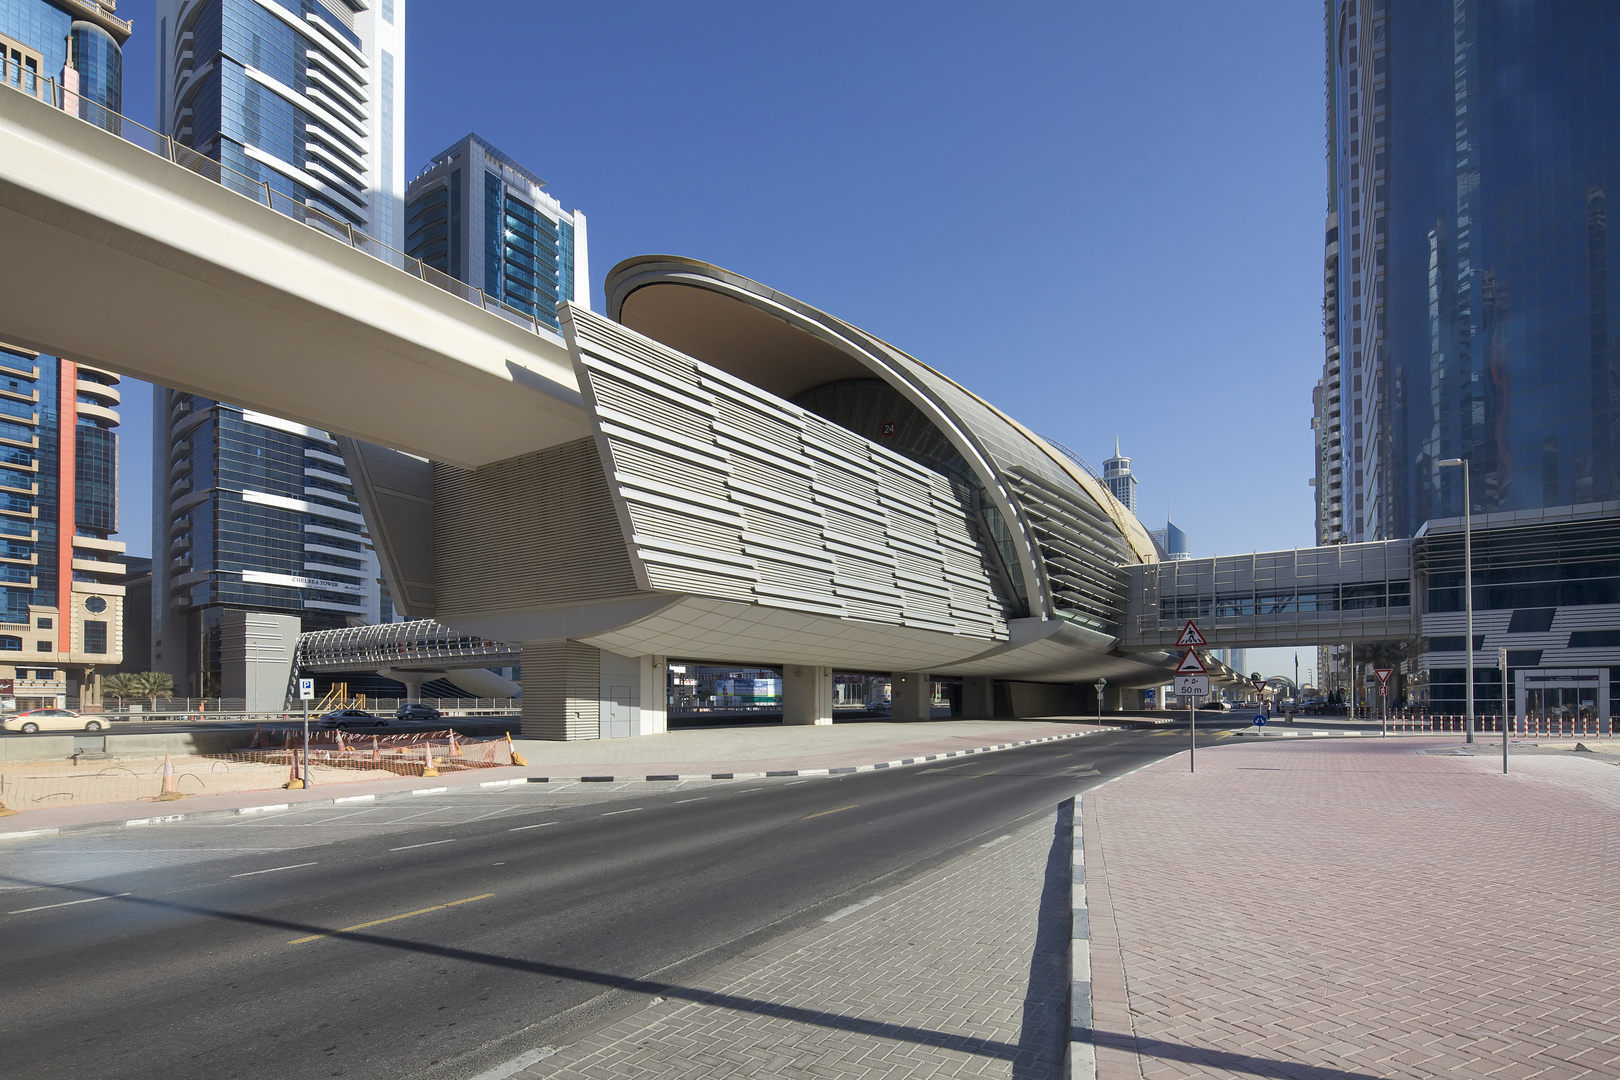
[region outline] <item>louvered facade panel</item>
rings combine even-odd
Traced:
[[[523,731],[526,737],[552,740],[597,739],[600,733],[601,655],[597,648],[571,641],[547,641],[525,644],[522,651]]]
[[[846,430],[726,374],[649,341],[630,341],[623,330],[579,309],[569,309],[568,322],[582,386],[598,418],[598,432],[633,528],[632,547],[653,589],[748,601],[758,605],[1004,640],[1007,628],[971,523],[945,479]]]
[[[474,470],[435,464],[435,588],[438,612],[446,617],[468,612],[517,610],[625,597],[638,592],[632,564],[593,439],[587,438]]]

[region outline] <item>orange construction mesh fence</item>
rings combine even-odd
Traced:
[[[143,801],[165,801],[188,796],[213,795],[283,788],[299,774],[304,754],[296,742],[291,746],[182,757],[146,756],[94,761],[0,761],[0,804],[21,812],[48,807]],[[312,736],[308,753],[310,787],[430,775],[511,765],[507,739],[465,739],[445,731],[429,736],[381,736],[318,741]]]

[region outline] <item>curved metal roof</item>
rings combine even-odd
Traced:
[[[951,379],[877,337],[783,293],[711,264],[675,256],[653,255],[629,259],[612,268],[606,282],[609,318],[784,398],[841,379],[880,377],[918,406],[962,454],[1013,529],[1024,582],[1040,582],[1040,610],[1032,603],[1031,616],[1090,613],[1111,622],[1120,583],[1111,576],[1118,565],[1157,559],[1147,531],[1102,484],[1061,451]]]

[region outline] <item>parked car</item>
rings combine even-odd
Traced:
[[[106,721],[98,718],[87,718],[76,712],[66,709],[42,708],[15,713],[0,719],[0,729],[11,732],[32,733],[44,730],[81,730],[93,732],[103,730]]]
[[[399,705],[394,715],[396,720],[436,720],[441,718],[444,714],[438,709],[421,702],[409,702]]]
[[[345,708],[324,714],[319,721],[319,725],[326,728],[349,727],[386,727],[390,723],[387,718],[376,716],[360,708]]]
[[[1200,711],[1211,712],[1221,712],[1228,711],[1229,707],[1225,701],[1219,700],[1213,700],[1206,703],[1200,707]]]

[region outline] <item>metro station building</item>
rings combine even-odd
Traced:
[[[524,732],[532,737],[572,739],[663,731],[670,659],[779,666],[785,722],[831,723],[835,672],[891,672],[895,717],[928,716],[934,678],[960,679],[963,715],[1036,715],[1080,710],[1079,685],[1105,679],[1111,708],[1127,702],[1121,692],[1164,684],[1173,663],[1169,652],[1118,650],[1127,597],[1127,566],[1157,558],[1148,532],[1090,471],[974,393],[870,334],[745,277],[694,260],[650,255],[620,263],[607,278],[608,318],[566,303],[559,316],[591,425],[591,435],[479,469],[460,469],[344,439],[343,446],[390,591],[403,613],[521,646]]]

